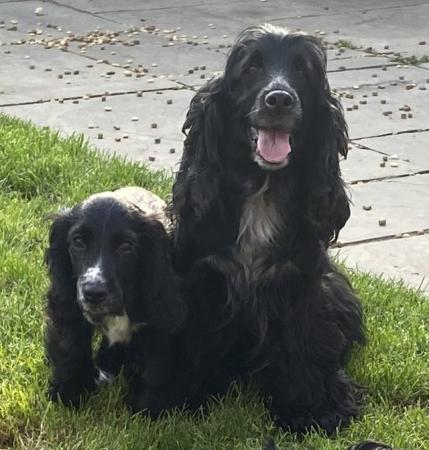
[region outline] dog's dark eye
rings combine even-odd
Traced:
[[[128,241],[124,241],[126,242],[122,242],[117,248],[117,251],[121,254],[125,254],[123,255],[129,254],[133,252],[135,248],[135,246],[132,242]]]
[[[295,71],[300,72],[304,72],[307,68],[307,64],[304,58],[300,55],[296,55],[293,59],[292,63],[295,70]]]
[[[71,243],[71,247],[75,250],[80,251],[86,249],[86,244],[82,237],[80,236],[76,236],[72,238]]]
[[[257,54],[255,54],[248,63],[246,68],[246,72],[252,74],[252,73],[256,73],[260,70],[261,70],[263,65],[263,61],[261,55]]]

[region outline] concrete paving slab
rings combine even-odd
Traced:
[[[351,145],[348,154],[347,159],[342,159],[340,163],[342,174],[347,183],[355,183],[361,181],[387,177],[392,177],[414,173],[419,170],[417,165],[410,162],[402,160],[398,161],[396,158],[392,159],[383,160],[383,154],[376,151],[366,149]],[[429,161],[427,166],[429,169]]]
[[[165,33],[158,35],[144,33],[139,36],[140,45],[134,46],[125,46],[97,45],[86,48],[86,56],[99,60],[106,60],[110,64],[123,66],[128,65],[131,70],[138,70],[139,66],[144,67],[149,77],[163,75],[187,85],[193,86],[202,85],[218,71],[222,69],[226,59],[225,55],[208,49],[205,45],[194,45],[175,40],[170,40],[172,33]],[[76,45],[70,47],[75,53],[79,51]]]
[[[281,18],[274,18],[271,22],[294,27],[299,27],[306,31],[311,31],[315,29],[322,30],[328,40],[333,41],[340,39],[350,40],[355,46],[371,47],[380,52],[403,52],[410,55],[427,55],[429,51],[429,42],[427,37],[429,33],[429,27],[427,19],[429,15],[429,4],[425,2],[414,3],[410,5],[405,2],[393,4],[384,2],[379,3],[380,9],[376,5],[364,7],[365,2],[345,2],[344,8],[349,9],[345,13],[326,15],[322,17],[312,17],[290,18],[286,20]],[[427,41],[426,45],[418,45],[423,41]],[[341,8],[338,4],[335,8]]]
[[[56,4],[39,1],[27,1],[23,2],[14,2],[2,3],[0,7],[0,20],[4,21],[4,25],[0,27],[0,42],[4,44],[18,42],[22,40],[27,40],[31,38],[30,31],[35,31],[39,30],[35,36],[39,38],[51,36],[55,37],[66,36],[66,32],[69,31],[76,33],[85,33],[98,27],[114,31],[119,30],[123,26],[108,18],[100,18],[84,12],[79,11]],[[36,8],[42,8],[42,15],[35,15]],[[10,21],[16,21],[16,24]]]
[[[416,133],[408,133],[399,135],[359,140],[359,143],[370,148],[383,153],[396,156],[418,171],[429,170],[429,131]]]
[[[427,106],[429,103],[429,83],[425,83],[426,90],[421,90],[417,87],[408,90],[404,85],[395,85],[397,86],[386,85],[385,89],[380,89],[376,87],[364,87],[356,90],[348,91],[353,95],[352,99],[344,97],[342,99],[351,139],[357,139],[420,129],[426,129],[429,127],[427,117]],[[399,109],[408,106],[411,110],[405,111]],[[358,109],[353,109],[354,105],[358,105]],[[366,104],[360,104],[361,101],[366,102]],[[411,114],[411,119],[407,116]],[[382,101],[386,102],[384,105]],[[403,119],[400,117],[407,117]]]
[[[429,204],[428,200],[429,184],[429,174],[374,182],[357,184],[350,186],[351,197],[353,202],[351,218],[340,234],[340,242],[350,242],[380,237],[388,235],[394,235],[410,231],[415,231],[429,228]],[[386,219],[386,226],[380,226],[378,219]],[[364,206],[370,206],[372,210],[363,210]]]
[[[352,69],[361,69],[375,67],[385,67],[394,66],[395,64],[390,61],[387,57],[380,56],[376,56],[359,51],[354,50],[346,53],[347,56],[342,55],[341,57],[335,55],[331,55],[328,51],[328,65],[327,63],[328,72],[336,71],[340,71]]]
[[[105,64],[98,64],[94,61],[74,54],[56,49],[46,49],[40,46],[13,46],[4,51],[5,47],[0,47],[1,58],[3,62],[0,66],[0,106],[4,105],[49,100],[55,98],[67,98],[88,95],[101,95],[107,91],[111,93],[172,88],[180,88],[179,85],[165,78],[154,78],[150,76],[139,78],[125,76],[123,70],[115,70],[115,76],[104,76],[112,71],[112,66]],[[17,83],[17,74],[19,74],[19,83]]]
[[[387,67],[385,66],[376,68],[356,70],[345,70],[337,72],[331,72],[329,75],[330,86],[339,89],[351,89],[355,86],[367,86],[385,84],[392,82],[396,82],[405,85],[413,83],[419,86],[424,86],[428,76],[427,71],[417,67],[411,66],[404,66],[399,66]],[[347,67],[345,62],[342,67]]]
[[[66,134],[79,133],[84,133],[91,143],[110,153],[116,153],[136,161],[146,162],[151,168],[176,168],[182,151],[182,137],[181,129],[193,92],[184,89],[179,91],[161,91],[149,93],[144,93],[141,98],[134,95],[126,95],[107,97],[105,102],[94,98],[87,100],[83,100],[76,104],[71,101],[66,101],[62,104],[54,102],[32,105],[24,105],[4,108],[4,112],[31,120],[38,125],[47,126],[61,131]],[[98,139],[101,132],[103,139]],[[161,142],[155,143],[159,137]],[[174,147],[174,153],[169,152]]]
[[[402,280],[411,287],[419,289],[424,293],[429,296],[429,235],[424,235],[405,238],[388,240],[340,248],[331,250],[331,254],[344,261],[346,266],[366,272],[371,272],[388,279]]]

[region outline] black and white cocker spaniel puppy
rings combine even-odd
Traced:
[[[169,241],[165,228],[164,201],[143,188],[127,187],[116,191],[96,194],[56,217],[51,227],[47,259],[51,284],[47,296],[46,352],[52,373],[48,396],[53,400],[59,399],[66,404],[79,405],[82,394],[95,389],[98,384],[109,379],[123,367],[125,377],[129,383],[128,403],[134,411],[148,408],[154,416],[170,405],[163,400],[164,385],[169,376],[174,335],[184,321],[186,309],[178,292],[178,287],[169,256]],[[94,362],[91,342],[95,328],[102,332],[102,341]]]
[[[193,98],[183,129],[186,135],[182,162],[173,190],[173,199],[170,209],[174,223],[174,266],[185,279],[185,289],[189,302],[189,321],[185,333],[190,384],[187,395],[189,404],[199,405],[209,396],[224,393],[232,380],[251,375],[258,385],[279,424],[293,431],[303,432],[313,426],[332,432],[359,414],[359,404],[354,385],[344,372],[345,361],[354,344],[364,342],[362,311],[348,281],[329,260],[326,249],[330,241],[334,240],[349,217],[349,202],[339,168],[339,156],[347,153],[347,129],[340,103],[331,93],[326,74],[326,56],[319,39],[300,33],[290,33],[284,29],[267,25],[247,29],[240,35],[229,55],[223,75],[207,83]]]

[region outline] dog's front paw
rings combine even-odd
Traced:
[[[75,381],[65,383],[51,382],[48,389],[48,397],[51,401],[63,403],[65,406],[78,407],[80,406],[82,399],[85,395],[94,390],[95,390],[96,386],[95,380],[90,379],[84,383],[78,382],[73,382]]]
[[[97,386],[101,386],[105,384],[109,384],[113,383],[115,376],[112,374],[99,368],[97,368],[98,372],[98,374],[96,378],[95,379],[95,383]]]

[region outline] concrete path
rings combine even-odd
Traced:
[[[102,0],[11,1],[0,0],[0,111],[58,129],[65,133],[82,132],[99,148],[147,163],[151,167],[175,170],[180,159],[182,142],[181,128],[189,102],[196,89],[223,67],[226,55],[238,32],[246,26],[269,22],[303,30],[320,36],[328,43],[329,75],[331,84],[342,96],[350,131],[350,156],[342,165],[343,174],[349,183],[353,202],[352,218],[340,236],[341,242],[333,251],[349,265],[389,277],[402,278],[407,283],[429,293],[429,6],[427,0],[248,0],[128,0],[124,1]]]

